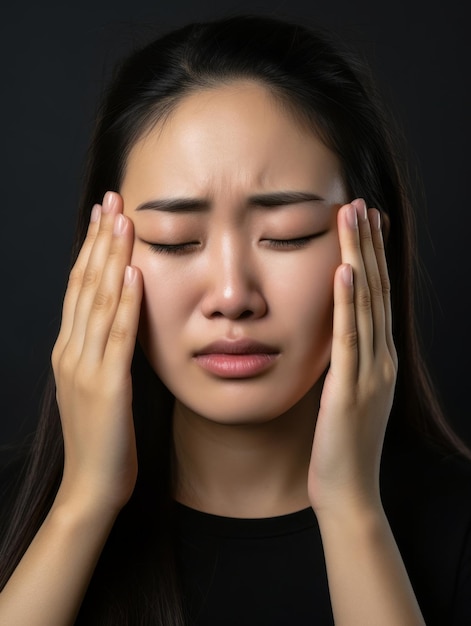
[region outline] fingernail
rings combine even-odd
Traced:
[[[112,192],[106,192],[104,196],[103,201],[102,209],[104,213],[108,213],[110,211],[113,204],[114,197]]]
[[[352,203],[355,207],[357,210],[360,220],[365,221],[367,220],[367,211],[366,204],[363,198],[357,198],[359,199],[355,199]]]
[[[121,235],[124,231],[125,226],[126,224],[126,220],[122,214],[121,213],[116,216],[114,223],[113,233],[116,235]]]
[[[92,209],[90,218],[90,222],[97,222],[99,219],[101,211],[101,208],[99,204],[95,204]]]
[[[126,285],[130,285],[133,281],[136,275],[136,269],[131,266],[126,266],[125,271],[124,282]]]
[[[358,221],[357,212],[355,207],[352,202],[352,204],[347,207],[347,212],[346,214],[348,223],[352,229],[357,229],[358,227]]]
[[[379,211],[380,210],[375,209],[371,211],[370,212],[370,223],[373,229],[377,230],[377,231],[381,230],[381,215]]]
[[[348,264],[344,264],[341,270],[342,278],[344,283],[347,287],[351,287],[353,284],[353,273],[352,266]]]

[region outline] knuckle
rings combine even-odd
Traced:
[[[391,386],[395,384],[396,381],[397,371],[396,365],[393,358],[388,358],[384,360],[383,369],[383,377],[386,383]]]
[[[89,287],[95,285],[98,281],[98,275],[99,277],[97,270],[93,268],[87,268],[83,274],[82,285],[84,287]]]
[[[54,371],[55,373],[58,369],[60,358],[62,351],[62,349],[59,343],[59,340],[57,340],[52,350],[51,355],[51,363]]]
[[[76,266],[71,270],[71,271],[69,275],[68,284],[68,288],[72,288],[73,289],[76,287],[80,287],[82,283],[83,277],[83,273],[82,269]]]
[[[110,342],[114,343],[121,344],[126,342],[130,334],[128,329],[124,325],[120,324],[114,324],[110,331],[109,338]]]
[[[396,375],[396,377],[399,369],[399,362],[396,349],[394,345],[393,344],[391,351],[391,356],[394,368],[395,368]]]
[[[119,237],[115,238],[114,238],[111,244],[108,252],[108,256],[111,258],[118,256],[122,253],[123,245],[123,238]]]
[[[338,338],[344,347],[348,349],[352,349],[357,348],[358,344],[358,334],[355,328],[350,330],[342,333]]]
[[[382,292],[384,296],[389,296],[391,293],[391,285],[390,280],[388,275],[386,274],[381,277]]]
[[[74,371],[76,366],[76,362],[75,355],[72,354],[70,350],[64,350],[58,358],[56,362],[56,374],[58,378],[65,379],[69,379]]]
[[[376,299],[377,298],[382,298],[383,296],[383,290],[381,282],[379,276],[375,275],[371,277],[369,286],[370,292],[371,297]]]
[[[366,384],[368,389],[369,389],[370,395],[374,395],[382,390],[388,389],[390,390],[395,387],[397,376],[397,368],[393,356],[387,351],[381,351],[376,361],[376,366],[373,375],[370,375]]]
[[[364,288],[359,290],[357,298],[358,304],[361,309],[367,310],[371,308],[371,295],[369,289]]]
[[[101,291],[96,293],[93,302],[93,309],[96,311],[105,311],[109,310],[112,306],[114,300],[111,294]]]

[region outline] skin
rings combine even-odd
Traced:
[[[176,398],[174,423],[178,483],[177,498],[190,506],[225,515],[267,517],[308,506],[306,474],[324,372],[329,362],[331,349],[334,273],[341,261],[336,216],[347,197],[338,159],[312,132],[308,133],[280,109],[268,92],[254,84],[244,83],[190,96],[179,105],[169,120],[153,129],[131,150],[121,190],[125,214],[134,222],[135,238],[132,261],[141,270],[144,284],[143,316],[140,338],[152,366]],[[279,353],[271,369],[259,375],[241,379],[221,378],[200,367],[193,354],[214,340],[248,338],[276,347]],[[207,206],[199,211],[170,213],[160,210],[135,210],[152,201],[183,197],[207,202]],[[321,199],[269,206],[253,205],[250,198],[286,191],[308,193]],[[177,244],[195,241],[193,245],[173,252],[153,250],[149,243]]]
[[[96,563],[116,516],[132,494],[138,470],[132,418],[130,365],[142,307],[140,338],[154,367],[177,396],[174,437],[179,499],[209,511],[246,516],[282,513],[310,504],[316,512],[321,532],[336,626],[416,626],[424,623],[382,506],[379,491],[379,460],[394,390],[397,361],[392,335],[388,277],[378,211],[367,208],[361,198],[347,204],[338,161],[320,141],[274,104],[266,90],[254,84],[239,83],[186,97],[163,127],[155,127],[133,147],[120,194],[107,192],[102,205],[93,208],[89,231],[70,278],[64,304],[62,326],[52,356],[65,444],[64,476],[53,508],[0,596],[0,617],[5,624],[72,625]],[[193,350],[217,338],[242,336],[277,344],[279,356],[271,368],[253,380],[221,381],[201,371],[192,358]],[[177,195],[204,197],[209,207],[203,212],[181,216],[134,210],[142,202]],[[248,206],[248,196],[281,189],[311,191],[325,198],[321,202],[271,209]],[[150,251],[145,241],[176,243],[182,237],[199,244],[178,257]],[[325,233],[297,249],[274,249],[270,239],[304,237],[318,228]],[[256,504],[264,489],[269,495]]]

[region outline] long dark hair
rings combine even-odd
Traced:
[[[239,16],[203,24],[192,24],[155,40],[123,62],[110,85],[100,109],[89,153],[83,194],[80,205],[74,252],[74,259],[84,239],[92,205],[100,201],[107,190],[119,190],[129,150],[145,131],[170,112],[186,94],[241,79],[254,80],[266,87],[286,110],[311,126],[340,159],[351,198],[364,197],[368,205],[380,209],[387,228],[387,255],[391,277],[395,340],[400,364],[394,404],[390,421],[392,428],[413,431],[447,450],[468,455],[467,449],[445,422],[420,352],[414,309],[414,285],[415,263],[414,215],[409,184],[397,139],[399,134],[386,115],[365,64],[326,33],[267,17]],[[139,459],[139,476],[134,494],[119,516],[104,549],[83,604],[77,623],[119,626],[123,624],[184,624],[184,617],[178,595],[178,581],[172,544],[171,452],[171,414],[173,398],[149,366],[138,345],[133,360],[134,413]],[[51,506],[60,483],[63,465],[62,435],[52,376],[34,442],[8,530],[3,541],[0,583],[3,587],[33,538]]]

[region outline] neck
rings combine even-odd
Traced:
[[[227,424],[207,419],[194,413],[177,401],[173,417],[175,498],[183,504],[205,512],[231,517],[251,518],[270,517],[286,514],[308,507],[307,478],[316,418],[318,412],[320,392],[318,384],[312,389],[289,411],[264,423]]]

